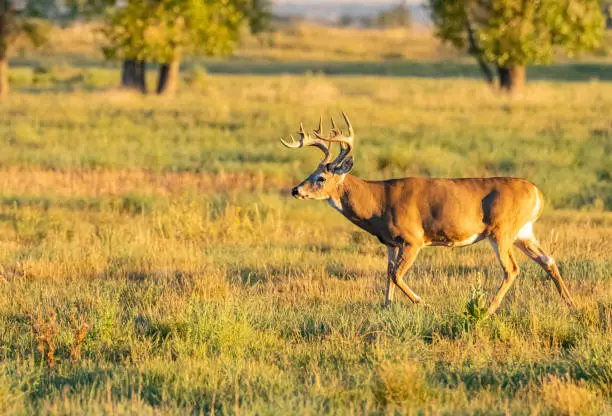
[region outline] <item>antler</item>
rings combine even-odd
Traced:
[[[322,131],[322,116],[319,122],[318,130],[313,130],[316,138],[311,137],[305,130],[302,122],[300,122],[300,130],[296,133],[301,137],[296,141],[291,134],[291,142],[287,142],[281,138],[280,140],[283,145],[289,148],[300,148],[306,146],[314,146],[319,148],[325,155],[322,164],[329,164],[331,157],[330,149],[331,145],[331,141],[326,141],[320,138],[320,135]]]
[[[323,138],[322,131],[322,116],[320,119],[318,128],[313,131],[315,138],[312,137],[304,131],[303,123],[300,123],[300,129],[297,133],[301,136],[297,141],[291,136],[292,142],[286,142],[281,138],[282,144],[289,148],[300,148],[306,146],[316,146],[324,152],[325,156],[322,162],[324,164],[329,164],[331,157],[331,147],[332,143],[336,142],[340,143],[341,149],[340,153],[330,165],[333,167],[342,163],[352,150],[354,138],[354,131],[346,113],[341,112],[347,126],[349,135],[347,137],[343,131],[336,126],[335,121],[331,118],[332,129],[329,136]]]
[[[345,158],[349,155],[353,147],[354,135],[354,131],[346,113],[341,112],[347,126],[349,135],[345,136],[342,130],[337,127],[332,117],[331,119],[332,129],[329,136],[325,137],[321,136],[322,130],[321,121],[319,127],[319,131],[314,132],[317,138],[331,143],[334,142],[339,142],[341,146],[341,152],[332,163],[333,167],[343,162]]]

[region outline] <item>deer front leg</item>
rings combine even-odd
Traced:
[[[421,298],[412,291],[405,283],[402,278],[412,265],[417,257],[419,251],[418,247],[411,245],[405,245],[407,246],[402,246],[398,249],[395,261],[389,271],[389,276],[390,284],[394,284],[398,286],[402,292],[408,296],[412,302],[417,303],[421,302]]]

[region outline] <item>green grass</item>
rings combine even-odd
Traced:
[[[300,119],[313,128],[320,114],[337,116],[341,110],[349,112],[357,130],[356,173],[372,179],[404,175],[452,176],[503,175],[528,177],[541,187],[552,207],[612,209],[612,131],[607,116],[612,110],[612,86],[599,82],[568,84],[533,82],[522,97],[506,98],[496,96],[479,82],[436,79],[304,76],[224,76],[198,75],[178,100],[135,96],[107,89],[117,82],[106,71],[92,77],[101,84],[91,93],[82,90],[71,93],[40,89],[36,94],[18,94],[0,104],[0,111],[7,116],[0,121],[0,134],[7,147],[0,155],[0,165],[7,167],[35,167],[47,169],[130,169],[164,172],[184,171],[202,173],[241,172],[288,185],[309,172],[320,156],[314,151],[291,152],[279,145],[277,138],[295,131]]]
[[[112,70],[65,67],[52,70],[54,78],[32,83],[30,68],[14,70],[14,94],[0,105],[0,414],[123,414],[316,414],[320,413],[547,414],[603,414],[612,413],[612,256],[607,245],[612,236],[611,130],[612,86],[606,83],[533,82],[521,97],[498,97],[476,80],[312,75],[296,76],[196,75],[175,99],[137,96],[114,90],[119,75]],[[492,250],[484,243],[457,250],[440,248],[424,250],[407,279],[429,308],[414,306],[402,298],[389,310],[382,308],[386,254],[378,242],[352,226],[324,203],[290,200],[286,190],[316,166],[321,156],[314,150],[289,151],[277,139],[295,131],[300,119],[313,128],[320,113],[338,115],[347,110],[356,130],[356,174],[373,179],[409,175],[448,176],[515,175],[530,178],[543,190],[548,205],[535,230],[545,248],[555,257],[578,306],[569,312],[541,269],[520,256],[522,273],[494,318],[480,322],[463,315],[478,278],[490,298],[503,278]],[[74,340],[85,323],[88,331],[82,342]]]
[[[235,196],[160,197],[150,210],[131,209],[123,200],[85,207],[60,201],[9,206],[0,209],[2,244],[2,295],[0,301],[1,401],[5,413],[55,412],[62,413],[149,412],[193,412],[250,413],[388,412],[412,410],[439,413],[553,413],[574,411],[583,414],[608,413],[612,379],[610,254],[604,243],[612,234],[612,217],[607,214],[548,213],[536,230],[557,258],[579,307],[574,313],[567,310],[551,284],[535,265],[522,263],[523,273],[495,318],[472,325],[461,315],[477,276],[482,276],[485,293],[493,294],[502,277],[491,250],[483,244],[461,250],[433,249],[423,253],[409,277],[410,285],[431,305],[428,309],[412,306],[402,299],[390,310],[382,308],[385,255],[378,243],[353,229],[321,203],[301,204],[276,194],[243,192]],[[50,369],[37,348],[40,340],[33,328],[37,321],[58,330],[53,340],[57,363]],[[78,362],[69,359],[76,331],[84,322],[90,326]],[[560,387],[576,396],[564,404],[553,397]]]

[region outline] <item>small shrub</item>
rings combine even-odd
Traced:
[[[37,341],[37,349],[49,368],[53,368],[56,363],[55,351],[56,349],[56,340],[59,333],[59,328],[57,320],[57,315],[54,311],[50,311],[46,320],[39,316],[36,320],[30,317],[31,327]]]
[[[470,297],[465,306],[463,314],[466,319],[468,324],[474,324],[482,320],[488,316],[487,298],[485,293],[482,288],[480,273],[475,284],[471,289]]]
[[[79,361],[81,358],[81,348],[89,330],[89,326],[87,323],[83,323],[78,326],[75,329],[73,340],[70,350],[70,359],[73,363]],[[76,321],[73,315],[70,318],[71,323],[75,324]]]

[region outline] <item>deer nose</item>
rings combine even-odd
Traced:
[[[297,187],[296,187],[291,190],[291,195],[296,198],[299,196],[299,191]]]

